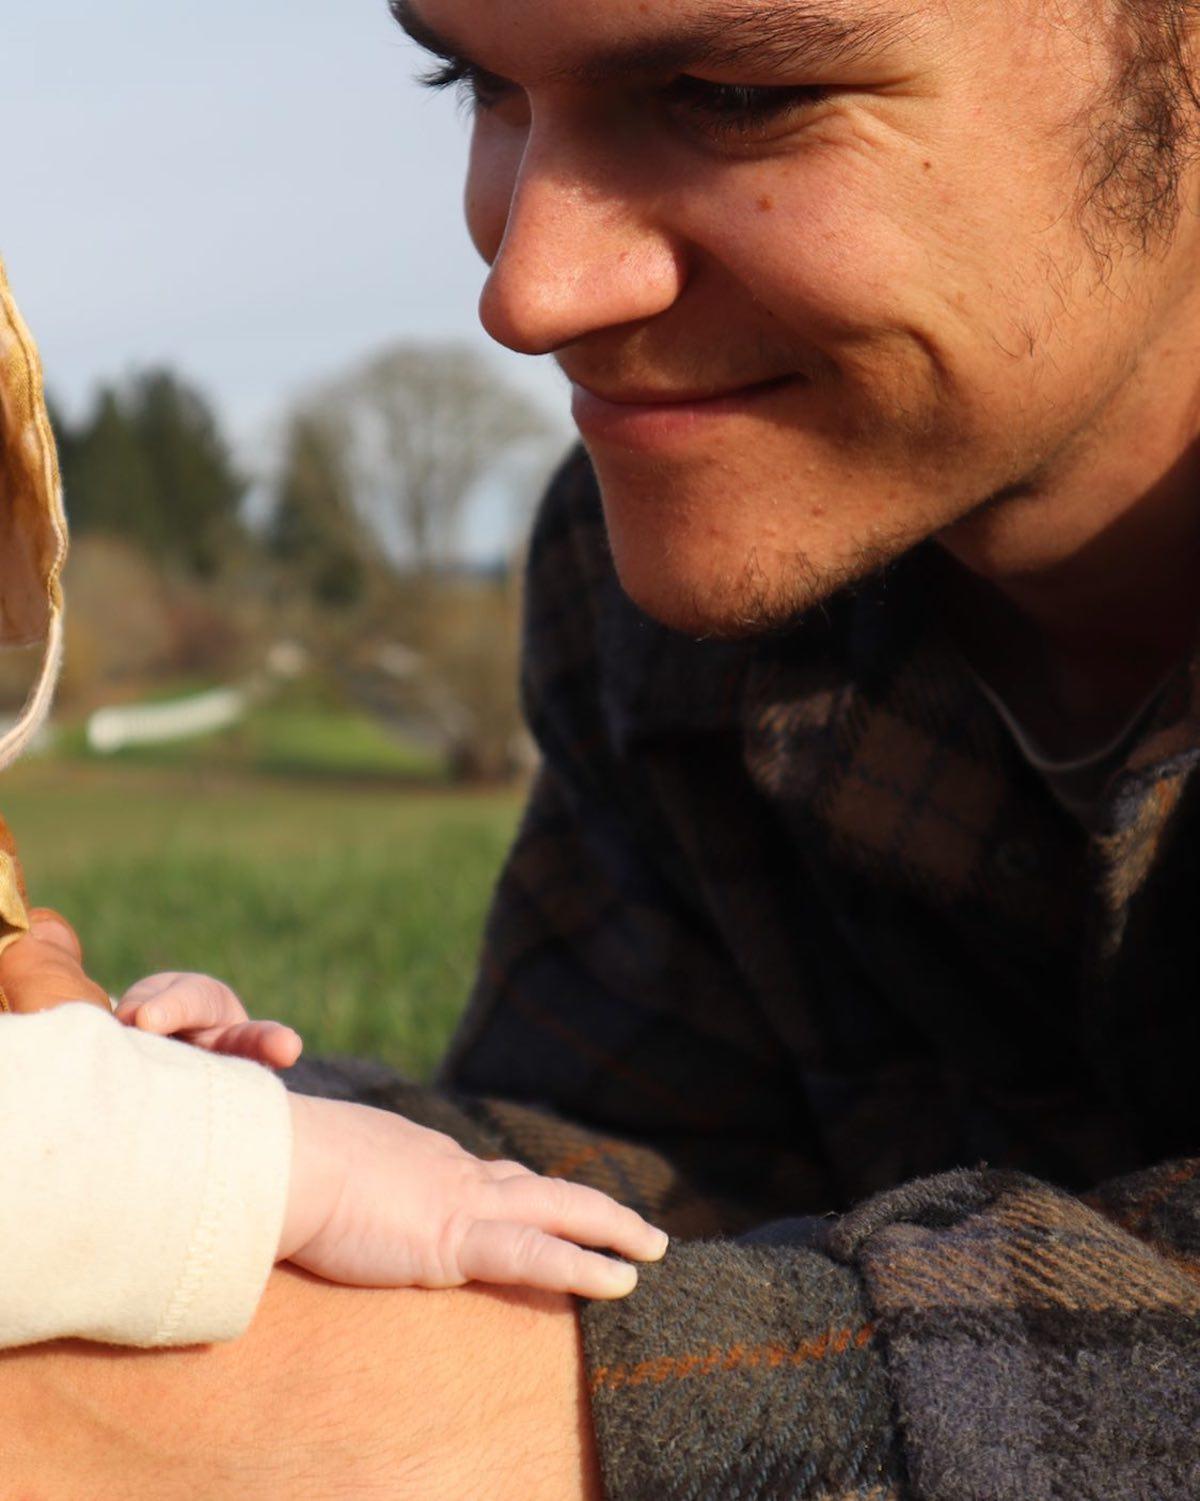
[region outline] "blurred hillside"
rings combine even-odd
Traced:
[[[56,722],[55,755],[274,774],[423,782],[500,782],[528,770],[532,751],[521,727],[516,689],[523,535],[533,503],[562,448],[562,436],[531,400],[486,369],[475,352],[452,344],[398,344],[327,380],[281,415],[275,436],[252,470],[236,462],[212,401],[180,372],[158,368],[103,385],[77,421],[54,411],[73,546],[66,578],[68,637]],[[483,489],[512,518],[506,547],[482,567],[468,531],[472,505]],[[16,712],[33,663],[16,654],[0,661],[0,712]]]

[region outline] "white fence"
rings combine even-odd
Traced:
[[[155,704],[104,708],[92,714],[87,723],[86,731],[88,747],[97,753],[113,753],[129,746],[160,744],[211,733],[230,727],[242,719],[258,696],[245,688],[228,687],[210,690],[183,698]]]

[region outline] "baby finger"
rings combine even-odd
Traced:
[[[246,1013],[239,1000],[225,984],[207,975],[184,973],[170,973],[147,977],[130,988],[122,999],[117,1015],[122,1015],[126,1006],[138,1002],[133,1024],[163,1036],[234,1024],[246,1020]]]
[[[476,1221],[467,1229],[459,1250],[459,1268],[464,1278],[502,1285],[520,1285],[597,1299],[613,1299],[625,1296],[636,1286],[637,1274],[633,1267],[556,1238],[532,1226],[503,1221]]]
[[[494,1192],[503,1206],[502,1217],[535,1225],[546,1232],[587,1245],[608,1247],[634,1260],[657,1261],[665,1254],[669,1241],[664,1232],[648,1224],[640,1215],[596,1189],[564,1180],[536,1176],[508,1178],[494,1185]]]
[[[243,1023],[218,1032],[209,1045],[214,1052],[250,1059],[270,1067],[283,1069],[291,1067],[299,1057],[303,1046],[302,1039],[294,1030],[274,1021],[263,1020]]]

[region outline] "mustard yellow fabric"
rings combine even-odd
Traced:
[[[0,645],[24,645],[46,640],[62,608],[61,575],[67,549],[67,531],[55,445],[45,404],[41,364],[36,347],[13,299],[4,265],[0,260],[0,552]]]
[[[62,644],[62,572],[67,550],[67,532],[55,444],[46,407],[41,364],[35,344],[17,308],[3,263],[0,259],[0,648],[44,642],[42,665],[33,690],[17,723],[0,736],[0,768],[16,757],[32,737],[49,708],[58,671]],[[0,819],[0,954],[28,928],[23,879],[10,832]],[[0,1010],[8,1009],[0,991]]]
[[[0,955],[29,928],[29,920],[22,892],[23,884],[15,856],[0,850]],[[7,1003],[0,990],[0,1010],[8,1010]]]

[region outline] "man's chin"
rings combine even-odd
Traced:
[[[594,458],[611,552],[624,590],[643,612],[669,628],[694,637],[737,640],[783,633],[837,592],[881,570],[934,530],[914,508],[894,507],[900,526],[880,521],[881,507],[840,506],[818,496],[784,495],[753,473],[737,483],[713,465],[670,468],[623,462],[617,467],[608,453]],[[838,493],[831,482],[820,487],[822,494]]]
[[[723,571],[671,565],[671,560],[629,556],[626,549],[613,547],[618,576],[626,593],[644,613],[668,628],[699,639],[743,640],[783,634],[794,628],[809,611],[872,569],[865,563],[861,571],[819,567],[806,555],[797,551],[784,559],[773,559],[770,572],[752,555],[740,568]]]
[[[803,539],[809,545],[765,545],[750,532],[740,536],[706,527],[671,527],[668,518],[652,527],[644,515],[631,527],[627,517],[606,510],[608,538],[618,577],[626,594],[648,616],[671,629],[698,638],[741,640],[784,634],[832,596],[873,576],[896,561],[929,534],[923,527],[889,531],[876,528],[865,535],[827,531]]]

